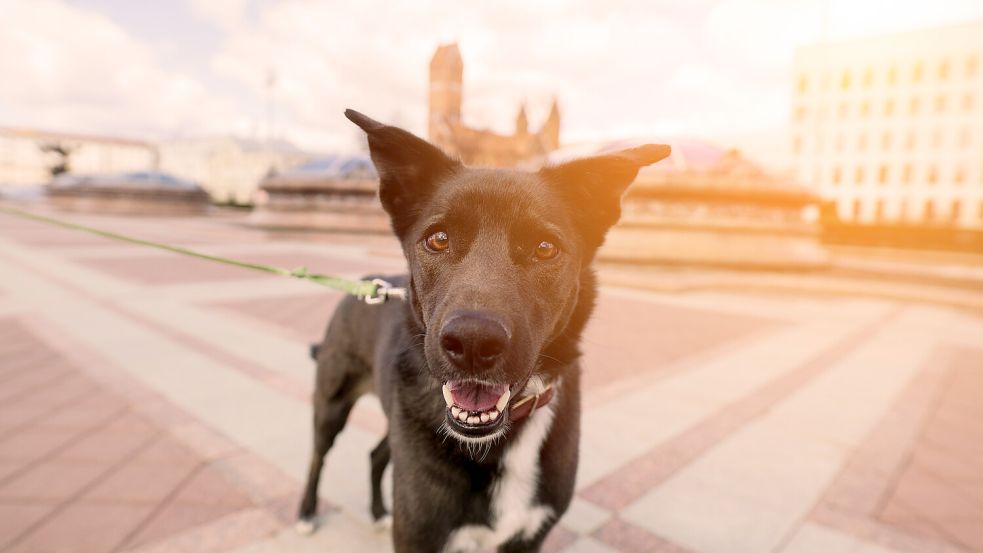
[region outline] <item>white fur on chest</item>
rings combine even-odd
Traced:
[[[532,538],[547,520],[554,515],[552,508],[534,504],[540,476],[540,452],[553,422],[555,402],[533,412],[517,440],[505,453],[501,464],[502,472],[494,488],[490,506],[491,526],[479,525],[462,526],[451,533],[444,549],[445,553],[461,553],[495,548],[518,536]]]

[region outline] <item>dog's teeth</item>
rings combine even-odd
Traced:
[[[491,421],[495,421],[498,417],[499,415],[499,411],[497,410],[492,410],[488,415],[488,416]]]
[[[467,412],[462,410],[457,416],[458,419],[463,422],[467,422],[468,418],[468,414]]]
[[[452,407],[454,405],[454,401],[452,393],[448,385],[444,383],[442,390],[443,396],[448,407]]]
[[[490,419],[490,415],[487,413],[483,413],[480,415],[480,419],[482,423],[487,423]]]
[[[506,390],[498,400],[496,404],[496,409],[500,412],[504,410],[507,405],[511,395],[510,389],[506,389]]]
[[[452,406],[451,409],[451,413],[454,418],[457,418],[461,412],[461,409],[456,406]]]
[[[477,424],[480,422],[480,418],[476,416],[472,416],[467,419],[467,422],[472,425]]]

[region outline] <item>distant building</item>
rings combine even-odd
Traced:
[[[171,141],[160,144],[160,169],[186,179],[199,183],[215,201],[250,205],[262,179],[270,174],[279,172],[308,159],[309,155],[287,141],[275,141],[271,143],[227,137],[215,138],[195,138]]]
[[[515,130],[512,135],[500,135],[487,130],[474,129],[467,126],[462,119],[463,62],[457,44],[439,46],[432,59],[430,65],[429,120],[429,140],[452,156],[460,157],[467,164],[497,166],[536,165],[545,159],[548,154],[559,147],[560,114],[555,99],[545,125],[537,132],[530,132],[524,106],[520,108],[516,117]]]
[[[672,140],[672,156],[656,164],[642,169],[622,200],[622,219],[610,232],[598,255],[602,260],[754,268],[811,269],[826,266],[830,259],[819,241],[818,198],[807,189],[785,178],[766,172],[734,150],[727,150],[701,140]],[[565,148],[551,155],[552,162],[621,150],[647,142],[665,142],[661,140],[635,140]]]
[[[834,204],[840,220],[863,223],[935,223],[967,228],[983,228],[983,22],[853,41],[815,45],[798,49],[794,66],[794,97],[792,107],[792,147],[799,179]]]
[[[157,165],[157,148],[148,142],[115,137],[42,131],[34,129],[0,127],[0,186],[20,186],[47,183],[52,177],[51,169],[62,164],[68,173],[82,175],[107,174],[155,169]],[[66,152],[64,156],[51,150],[56,148]]]
[[[248,221],[252,226],[278,230],[305,230],[386,233],[390,231],[389,219],[378,200],[378,176],[370,158],[364,155],[328,156],[314,159],[262,180],[255,208]]]

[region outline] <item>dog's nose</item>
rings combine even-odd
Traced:
[[[440,344],[446,356],[456,367],[466,370],[481,370],[490,368],[505,352],[509,343],[509,334],[504,324],[496,317],[479,312],[468,311],[455,314],[448,318],[440,331]]]

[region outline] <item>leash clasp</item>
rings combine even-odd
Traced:
[[[402,299],[406,299],[406,288],[395,287],[390,283],[381,279],[374,279],[370,282],[376,286],[374,294],[370,295],[359,296],[359,298],[367,304],[372,305],[384,303],[391,297]]]

